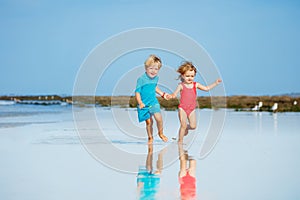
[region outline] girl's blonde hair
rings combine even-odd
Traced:
[[[162,65],[161,60],[158,56],[151,54],[153,55],[150,55],[147,59],[144,64],[145,65],[145,69],[146,69],[154,64],[158,63],[156,64],[158,64],[158,68],[160,69]]]
[[[182,63],[177,70],[178,73],[180,74],[178,78],[181,78],[181,75],[183,75],[188,71],[194,71],[196,75],[197,71],[196,67],[191,63],[193,62],[186,61]]]

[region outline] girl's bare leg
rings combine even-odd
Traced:
[[[183,147],[182,145],[184,144],[178,143],[179,161],[180,159],[180,169],[179,174],[178,174],[180,178],[185,176],[186,174],[187,164],[187,160],[186,156],[187,156],[185,152],[184,151]]]
[[[197,122],[196,121],[196,111],[194,111],[196,110],[192,111],[188,117],[189,124],[187,128],[190,130],[192,130],[196,129]]]
[[[179,133],[178,143],[183,143],[183,137],[186,135],[187,127],[188,129],[187,124],[187,116],[184,110],[180,108],[179,107],[178,112],[180,122],[180,126]]]
[[[189,173],[192,177],[196,177],[196,160],[194,159],[190,159],[188,160],[189,162],[189,168],[188,169]]]

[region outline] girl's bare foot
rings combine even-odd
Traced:
[[[159,137],[165,142],[169,141],[168,140],[168,138],[163,134],[159,134]]]

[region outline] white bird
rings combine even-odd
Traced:
[[[276,111],[278,108],[278,103],[274,103],[274,104],[271,109],[273,112],[277,112]]]
[[[260,108],[263,106],[263,102],[260,101],[258,105],[259,109]]]
[[[295,105],[297,105],[297,101],[296,100],[292,103]]]
[[[258,111],[259,109],[258,105],[256,105],[250,110],[254,111]]]

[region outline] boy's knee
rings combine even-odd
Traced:
[[[153,121],[150,119],[148,120],[146,120],[146,126],[152,126],[153,125]]]
[[[160,122],[162,122],[162,117],[160,113],[156,113],[155,112],[154,117],[157,123]]]
[[[154,127],[150,124],[146,124],[146,128],[151,128]]]
[[[146,123],[147,128],[148,127],[152,127],[153,125],[153,123],[151,121],[150,123]]]
[[[163,123],[163,121],[162,120],[158,120],[156,121],[157,125],[162,125]]]

